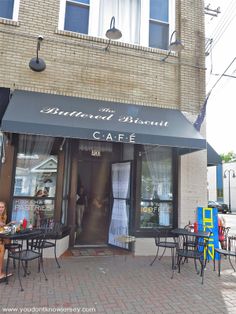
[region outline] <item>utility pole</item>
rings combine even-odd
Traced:
[[[220,8],[221,7],[219,7],[215,9],[210,8],[210,4],[209,4],[205,7],[204,8],[205,11],[203,12],[207,15],[210,15],[214,17],[217,17],[220,12],[221,14]]]

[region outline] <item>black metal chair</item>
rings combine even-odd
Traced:
[[[28,242],[26,248],[23,248],[22,244],[18,244],[14,246],[13,245],[8,247],[8,253],[6,267],[6,284],[8,284],[8,276],[7,278],[10,258],[14,261],[18,261],[18,278],[20,283],[21,291],[24,291],[22,284],[20,273],[20,265],[22,265],[24,272],[24,276],[31,274],[28,270],[28,264],[29,262],[34,260],[38,260],[38,265],[40,265],[42,269],[45,279],[47,282],[47,278],[44,269],[43,265],[43,261],[42,250],[36,250],[32,248],[29,247]],[[38,246],[41,246],[44,241],[43,237],[39,236],[34,238],[31,243],[33,242],[37,243]],[[40,270],[40,267],[37,268]]]
[[[178,272],[180,273],[180,266],[183,258],[184,260],[193,259],[194,263],[197,274],[201,273],[200,274],[202,278],[202,285],[204,281],[204,271],[206,264],[207,260],[208,244],[211,233],[209,230],[208,235],[208,236],[204,238],[202,237],[194,236],[190,234],[188,235],[179,235],[178,239],[178,243],[176,251]],[[201,266],[200,273],[198,270],[197,265],[197,261],[199,261]]]
[[[225,244],[226,245],[222,248],[215,248],[214,253],[214,272],[215,270],[215,262],[217,254],[218,254],[218,276],[220,276],[221,270],[221,259],[223,255],[226,259],[228,257],[229,262],[231,266],[235,273],[236,270],[232,263],[231,258],[232,257],[236,258],[236,245],[235,236],[228,236],[224,238]]]
[[[58,239],[61,232],[62,224],[60,223],[53,223],[53,225],[48,224],[48,222],[46,222],[41,228],[41,229],[43,233],[43,237],[44,241],[38,243],[36,242],[32,242],[31,245],[32,248],[38,250],[42,250],[42,255],[44,249],[54,248],[54,255],[57,266],[59,268],[61,267],[57,258],[57,254],[56,250],[57,240]]]
[[[163,256],[164,256],[166,249],[170,249],[171,250],[172,264],[172,270],[174,269],[175,263],[175,251],[177,244],[176,240],[174,236],[169,234],[170,230],[166,229],[156,229],[155,242],[157,249],[156,255],[153,260],[150,264],[151,267],[155,261],[156,261],[157,257],[160,261]],[[161,248],[163,248],[163,251],[160,257],[158,258],[159,250]]]

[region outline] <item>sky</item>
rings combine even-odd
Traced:
[[[205,14],[206,30],[206,38],[213,38],[212,49],[210,55],[206,57],[206,92],[210,91],[213,88],[207,104],[206,123],[207,121],[207,140],[212,147],[220,154],[232,151],[236,154],[236,78],[222,77],[217,84],[213,87],[216,82],[224,72],[236,56],[236,0],[205,0],[205,7],[209,4],[211,9],[216,9],[220,7],[221,14],[220,12],[216,18]],[[236,58],[226,73],[230,75],[236,76]]]

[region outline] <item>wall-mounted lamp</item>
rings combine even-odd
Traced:
[[[111,42],[111,40],[117,40],[121,38],[122,36],[122,34],[120,30],[116,28],[115,27],[115,19],[114,15],[111,19],[110,25],[110,29],[107,30],[106,35],[106,36],[109,40],[108,44],[105,49],[106,50],[108,50]]]
[[[36,57],[32,58],[29,63],[29,66],[33,71],[40,72],[44,71],[46,67],[46,65],[45,61],[41,58],[39,58],[38,53],[40,49],[40,45],[43,40],[43,36],[39,35],[38,37],[36,53]]]
[[[162,59],[161,60],[161,61],[165,61],[169,56],[171,52],[171,51],[178,52],[179,52],[184,49],[184,46],[180,40],[176,38],[174,39],[176,40],[172,41],[173,39],[174,34],[178,33],[177,32],[176,30],[171,34],[169,46],[169,51],[167,55]]]

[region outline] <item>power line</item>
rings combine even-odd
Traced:
[[[227,76],[228,76],[226,73],[231,66],[234,62],[236,59],[236,57],[233,58],[233,59],[225,70],[220,76],[218,80],[217,80],[211,88],[209,92],[210,94],[212,91],[216,86],[222,78],[222,77]]]
[[[206,51],[206,55],[209,55],[214,47],[218,42],[226,30],[232,22],[236,15],[236,4],[235,0],[232,0],[225,11],[219,23],[216,27],[215,29],[210,37],[211,37],[206,43],[205,47]]]

